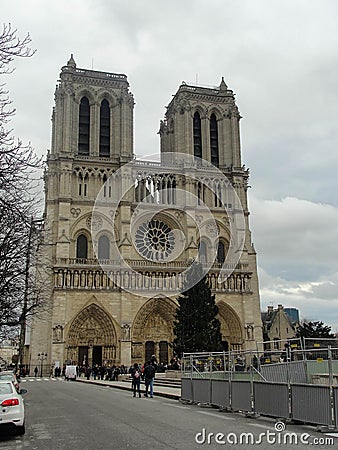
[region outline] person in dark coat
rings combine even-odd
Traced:
[[[138,393],[139,397],[141,397],[140,388],[141,376],[141,372],[137,363],[134,363],[134,364],[131,375],[132,375],[132,383],[133,397],[136,397],[136,390]]]
[[[148,390],[151,399],[153,396],[153,386],[156,369],[155,368],[152,364],[151,361],[148,361],[145,366],[144,370],[145,382],[145,388],[146,392],[144,393],[145,397],[148,397]]]

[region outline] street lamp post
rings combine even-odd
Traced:
[[[41,219],[34,219],[31,217],[29,228],[28,238],[25,259],[25,277],[22,309],[20,319],[20,327],[19,350],[19,362],[21,367],[24,362],[24,353],[26,332],[27,320],[27,315],[29,295],[30,281],[30,271],[31,261],[33,250],[33,233],[35,233],[39,230],[36,225],[42,226],[43,220]]]
[[[47,353],[41,352],[43,353],[38,353],[38,359],[40,362],[40,377],[42,377],[42,371],[43,365],[43,361],[47,359]]]

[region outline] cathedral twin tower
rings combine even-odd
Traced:
[[[224,350],[251,350],[262,337],[256,259],[248,224],[247,188],[248,172],[241,163],[239,123],[240,117],[233,93],[222,80],[218,87],[212,88],[182,84],[168,106],[159,130],[161,149],[158,161],[135,160],[133,149],[133,117],[134,99],[125,75],[77,68],[72,55],[66,66],[62,67],[52,117],[52,145],[48,154],[45,187],[44,243],[41,247],[42,259],[48,262],[45,276],[48,289],[45,312],[33,320],[29,348],[30,364],[38,364],[38,354],[47,353],[48,363],[61,367],[66,363],[81,365],[126,365],[147,360],[153,354],[165,365],[172,358],[173,325],[178,295],[188,275],[192,262],[197,259],[204,268],[217,303]]]

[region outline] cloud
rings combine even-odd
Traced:
[[[332,331],[338,331],[338,262],[337,258],[338,246],[338,208],[331,205],[315,203],[295,198],[286,198],[280,201],[262,200],[250,195],[250,208],[253,212],[251,219],[252,230],[258,257],[260,290],[262,309],[266,309],[267,305],[271,304],[298,308],[302,318],[313,320],[321,320],[332,327]]]
[[[338,270],[337,254],[338,250],[338,208],[331,205],[315,203],[305,200],[289,197],[278,201],[262,200],[249,193],[250,210],[253,211],[251,218],[251,225],[253,232],[253,238],[258,255],[258,259],[260,266],[275,276],[281,275],[286,279],[310,280],[314,276],[318,277],[326,273],[333,273]]]
[[[306,282],[298,280],[286,280],[281,277],[274,277],[260,267],[259,271],[261,306],[262,310],[266,310],[268,305],[272,304],[275,308],[279,303],[286,307],[291,307],[299,309],[300,319],[315,320],[323,321],[327,325],[331,326],[333,332],[338,332],[338,272],[327,277],[323,276],[314,281]]]

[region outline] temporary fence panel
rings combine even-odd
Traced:
[[[193,399],[192,385],[192,381],[191,378],[182,378],[181,381],[181,397],[183,400],[187,400],[192,401]]]
[[[329,372],[329,367],[328,360],[324,360],[320,357],[315,360],[308,360],[307,363],[308,382],[310,383],[315,382],[316,384],[315,380],[319,377],[313,375],[323,374],[328,376]],[[332,360],[331,365],[332,363],[332,372],[335,376],[335,384],[336,382],[336,374],[338,374],[338,361],[336,360]]]
[[[225,407],[230,407],[230,385],[229,381],[221,380],[212,380],[211,389],[211,402],[213,405]]]
[[[330,391],[329,386],[324,386],[304,384],[291,384],[291,391],[292,419],[298,420],[310,423],[326,425],[331,425]]]
[[[281,363],[262,365],[260,371],[262,375],[267,381],[280,383],[284,383],[288,382],[288,376],[290,381],[296,383],[307,383],[306,369],[304,361],[293,361],[288,363]]]
[[[231,405],[232,409],[236,410],[251,411],[252,407],[251,406],[251,383],[247,381],[231,381]]]
[[[336,387],[333,387],[334,406],[334,413],[335,423],[335,427],[338,427],[338,387],[334,386]]]
[[[276,417],[289,418],[289,394],[288,385],[285,383],[275,383],[259,381],[254,381],[253,385],[254,399],[254,411],[261,414]]]
[[[209,379],[197,379],[193,378],[192,383],[193,401],[199,403],[211,403],[211,380]]]
[[[252,376],[251,372],[232,372],[231,376],[233,380],[240,381],[250,381],[252,377]]]

